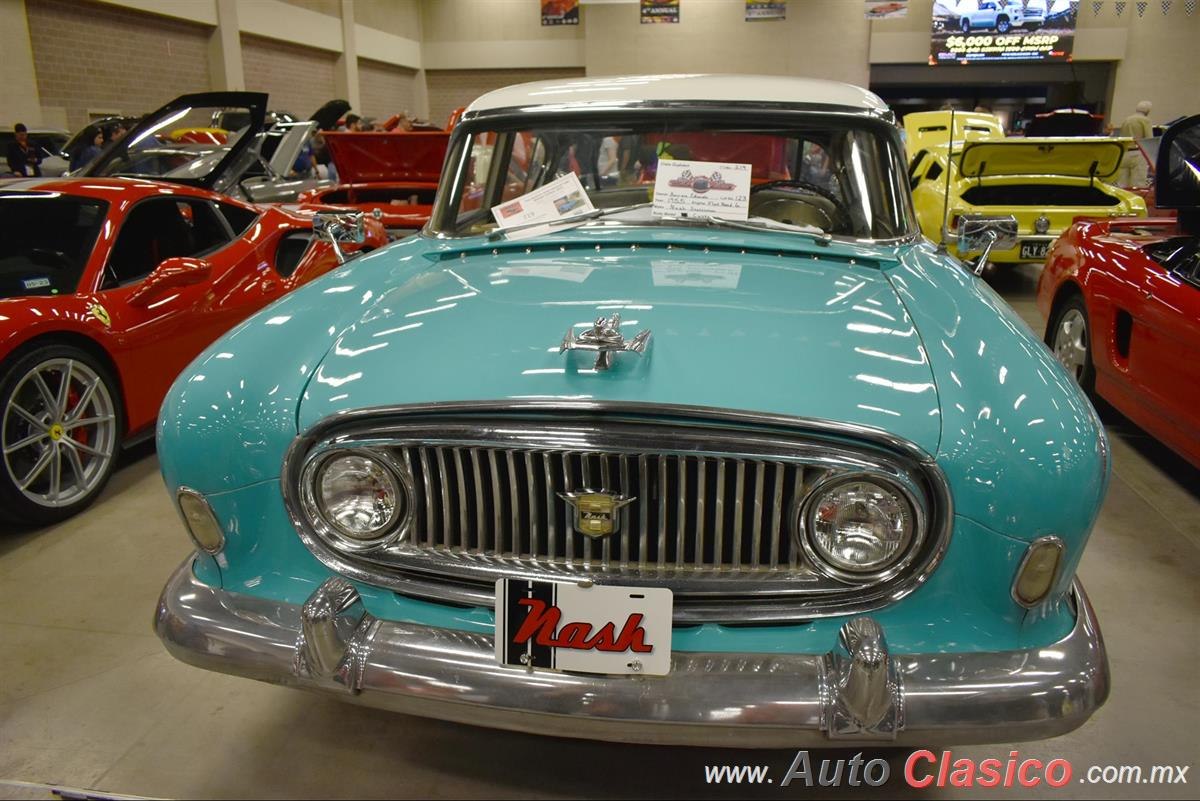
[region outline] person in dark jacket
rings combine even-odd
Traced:
[[[19,123],[14,126],[14,140],[8,146],[6,155],[7,165],[11,172],[18,175],[28,177],[41,177],[40,163],[42,159],[37,147],[30,142],[28,137],[27,128],[24,124]]]
[[[104,142],[104,135],[102,129],[90,125],[85,138],[85,143],[76,149],[72,156],[69,169],[74,172],[89,164],[101,153]]]

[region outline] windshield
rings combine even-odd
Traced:
[[[106,214],[107,204],[103,201],[43,192],[17,193],[0,193],[0,298],[68,294],[75,293]]]
[[[543,201],[534,191],[573,174],[582,188],[583,196],[573,196],[574,179],[563,184],[568,194],[552,199],[560,211],[629,224],[676,225],[689,216],[715,220],[731,219],[781,229],[860,239],[888,239],[905,236],[912,230],[898,141],[882,123],[821,114],[776,116],[757,112],[751,124],[728,113],[707,119],[699,112],[682,117],[661,115],[568,122],[549,116],[508,118],[502,122],[478,121],[456,135],[443,175],[439,207],[430,228],[443,235],[466,236],[492,232],[507,215]],[[714,209],[712,198],[725,197],[725,210],[701,214],[665,213],[661,200],[667,182],[659,181],[660,203],[654,203],[658,173],[669,174],[672,191],[683,186]],[[559,184],[547,191],[556,195]]]
[[[249,109],[198,106],[176,109],[146,129],[132,131],[121,140],[113,157],[100,163],[89,175],[94,176],[124,176],[179,179],[194,182],[204,179],[216,169],[225,155],[250,130],[248,124],[234,130],[212,126],[214,119],[245,119],[250,113]]]

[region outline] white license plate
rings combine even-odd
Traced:
[[[604,674],[666,675],[670,670],[673,594],[666,588],[637,588],[606,585],[583,586],[573,583],[502,579],[496,582],[496,658],[501,664],[564,671]]]
[[[1046,258],[1051,242],[1047,241],[1027,241],[1020,244],[1020,258],[1025,259],[1034,259],[1041,260]]]

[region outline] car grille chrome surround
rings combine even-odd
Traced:
[[[918,448],[875,429],[785,417],[656,404],[530,401],[438,404],[353,411],[325,419],[295,441],[285,460],[282,487],[287,509],[305,545],[326,565],[348,577],[422,598],[474,606],[493,606],[496,579],[519,578],[669,587],[675,594],[675,623],[730,622],[796,622],[875,609],[905,596],[928,577],[947,547],[953,510],[942,472]],[[805,504],[816,486],[855,475],[885,481],[901,491],[916,512],[917,530],[905,557],[880,574],[849,582],[818,570],[802,545]],[[401,534],[374,548],[352,551],[342,548],[313,512],[307,478],[314,463],[345,449],[372,451],[406,474],[412,512]],[[572,508],[559,494],[586,490],[637,499],[620,510],[615,532],[600,539],[575,531]]]

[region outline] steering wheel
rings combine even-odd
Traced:
[[[785,187],[795,187],[816,195],[830,202],[834,207],[840,222],[846,222],[850,219],[848,210],[842,201],[828,189],[809,182],[797,179],[780,179],[766,182],[752,186],[750,190],[751,195],[764,190]]]
[[[38,265],[54,269],[70,269],[72,265],[70,260],[66,255],[61,252],[45,248],[31,248],[24,251],[21,255],[27,258],[32,262]]]

